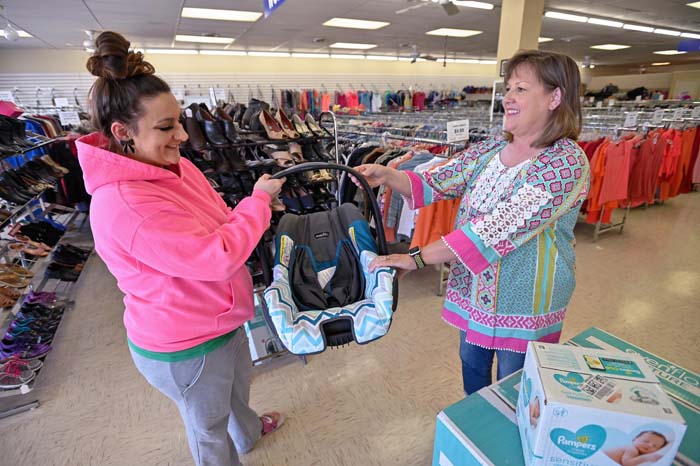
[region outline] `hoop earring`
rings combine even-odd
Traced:
[[[134,143],[133,139],[127,139],[129,140],[124,140],[120,141],[120,143],[122,147],[122,149],[125,154],[129,154],[129,152],[134,152]]]

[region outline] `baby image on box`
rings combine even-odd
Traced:
[[[654,430],[643,430],[634,437],[630,443],[617,447],[604,450],[603,453],[617,463],[623,466],[636,466],[655,463],[661,459],[665,453],[664,448],[670,442],[664,434]]]

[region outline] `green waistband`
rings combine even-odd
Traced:
[[[130,349],[139,355],[147,358],[165,362],[175,362],[182,361],[205,355],[215,350],[229,342],[239,329],[237,328],[230,332],[185,350],[170,352],[158,352],[146,350],[135,345],[131,340],[127,339]]]

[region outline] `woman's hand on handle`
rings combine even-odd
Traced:
[[[263,174],[256,182],[253,189],[258,189],[264,191],[269,194],[272,199],[276,199],[279,195],[281,191],[282,187],[286,180],[286,178],[276,179],[272,179],[270,174]]]
[[[369,265],[369,271],[372,272],[378,268],[385,267],[390,267],[398,269],[398,278],[401,279],[410,272],[417,269],[417,266],[413,258],[406,254],[392,254],[385,256],[379,256],[372,260]]]
[[[407,175],[395,169],[378,164],[365,164],[354,168],[361,174],[362,174],[370,186],[374,188],[381,185],[385,185],[398,193],[407,197],[411,197],[411,187],[409,179]],[[360,182],[354,176],[350,175],[352,182],[361,188]]]

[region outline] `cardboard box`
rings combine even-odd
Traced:
[[[488,388],[485,388],[450,406],[439,413],[437,417],[432,466],[461,466],[488,465],[525,466],[520,445],[520,440],[514,411]]]
[[[531,342],[528,347],[516,411],[525,463],[531,465],[562,465],[611,466],[623,464],[640,464],[671,465],[686,431],[686,423],[642,357],[636,354],[535,342]]]

